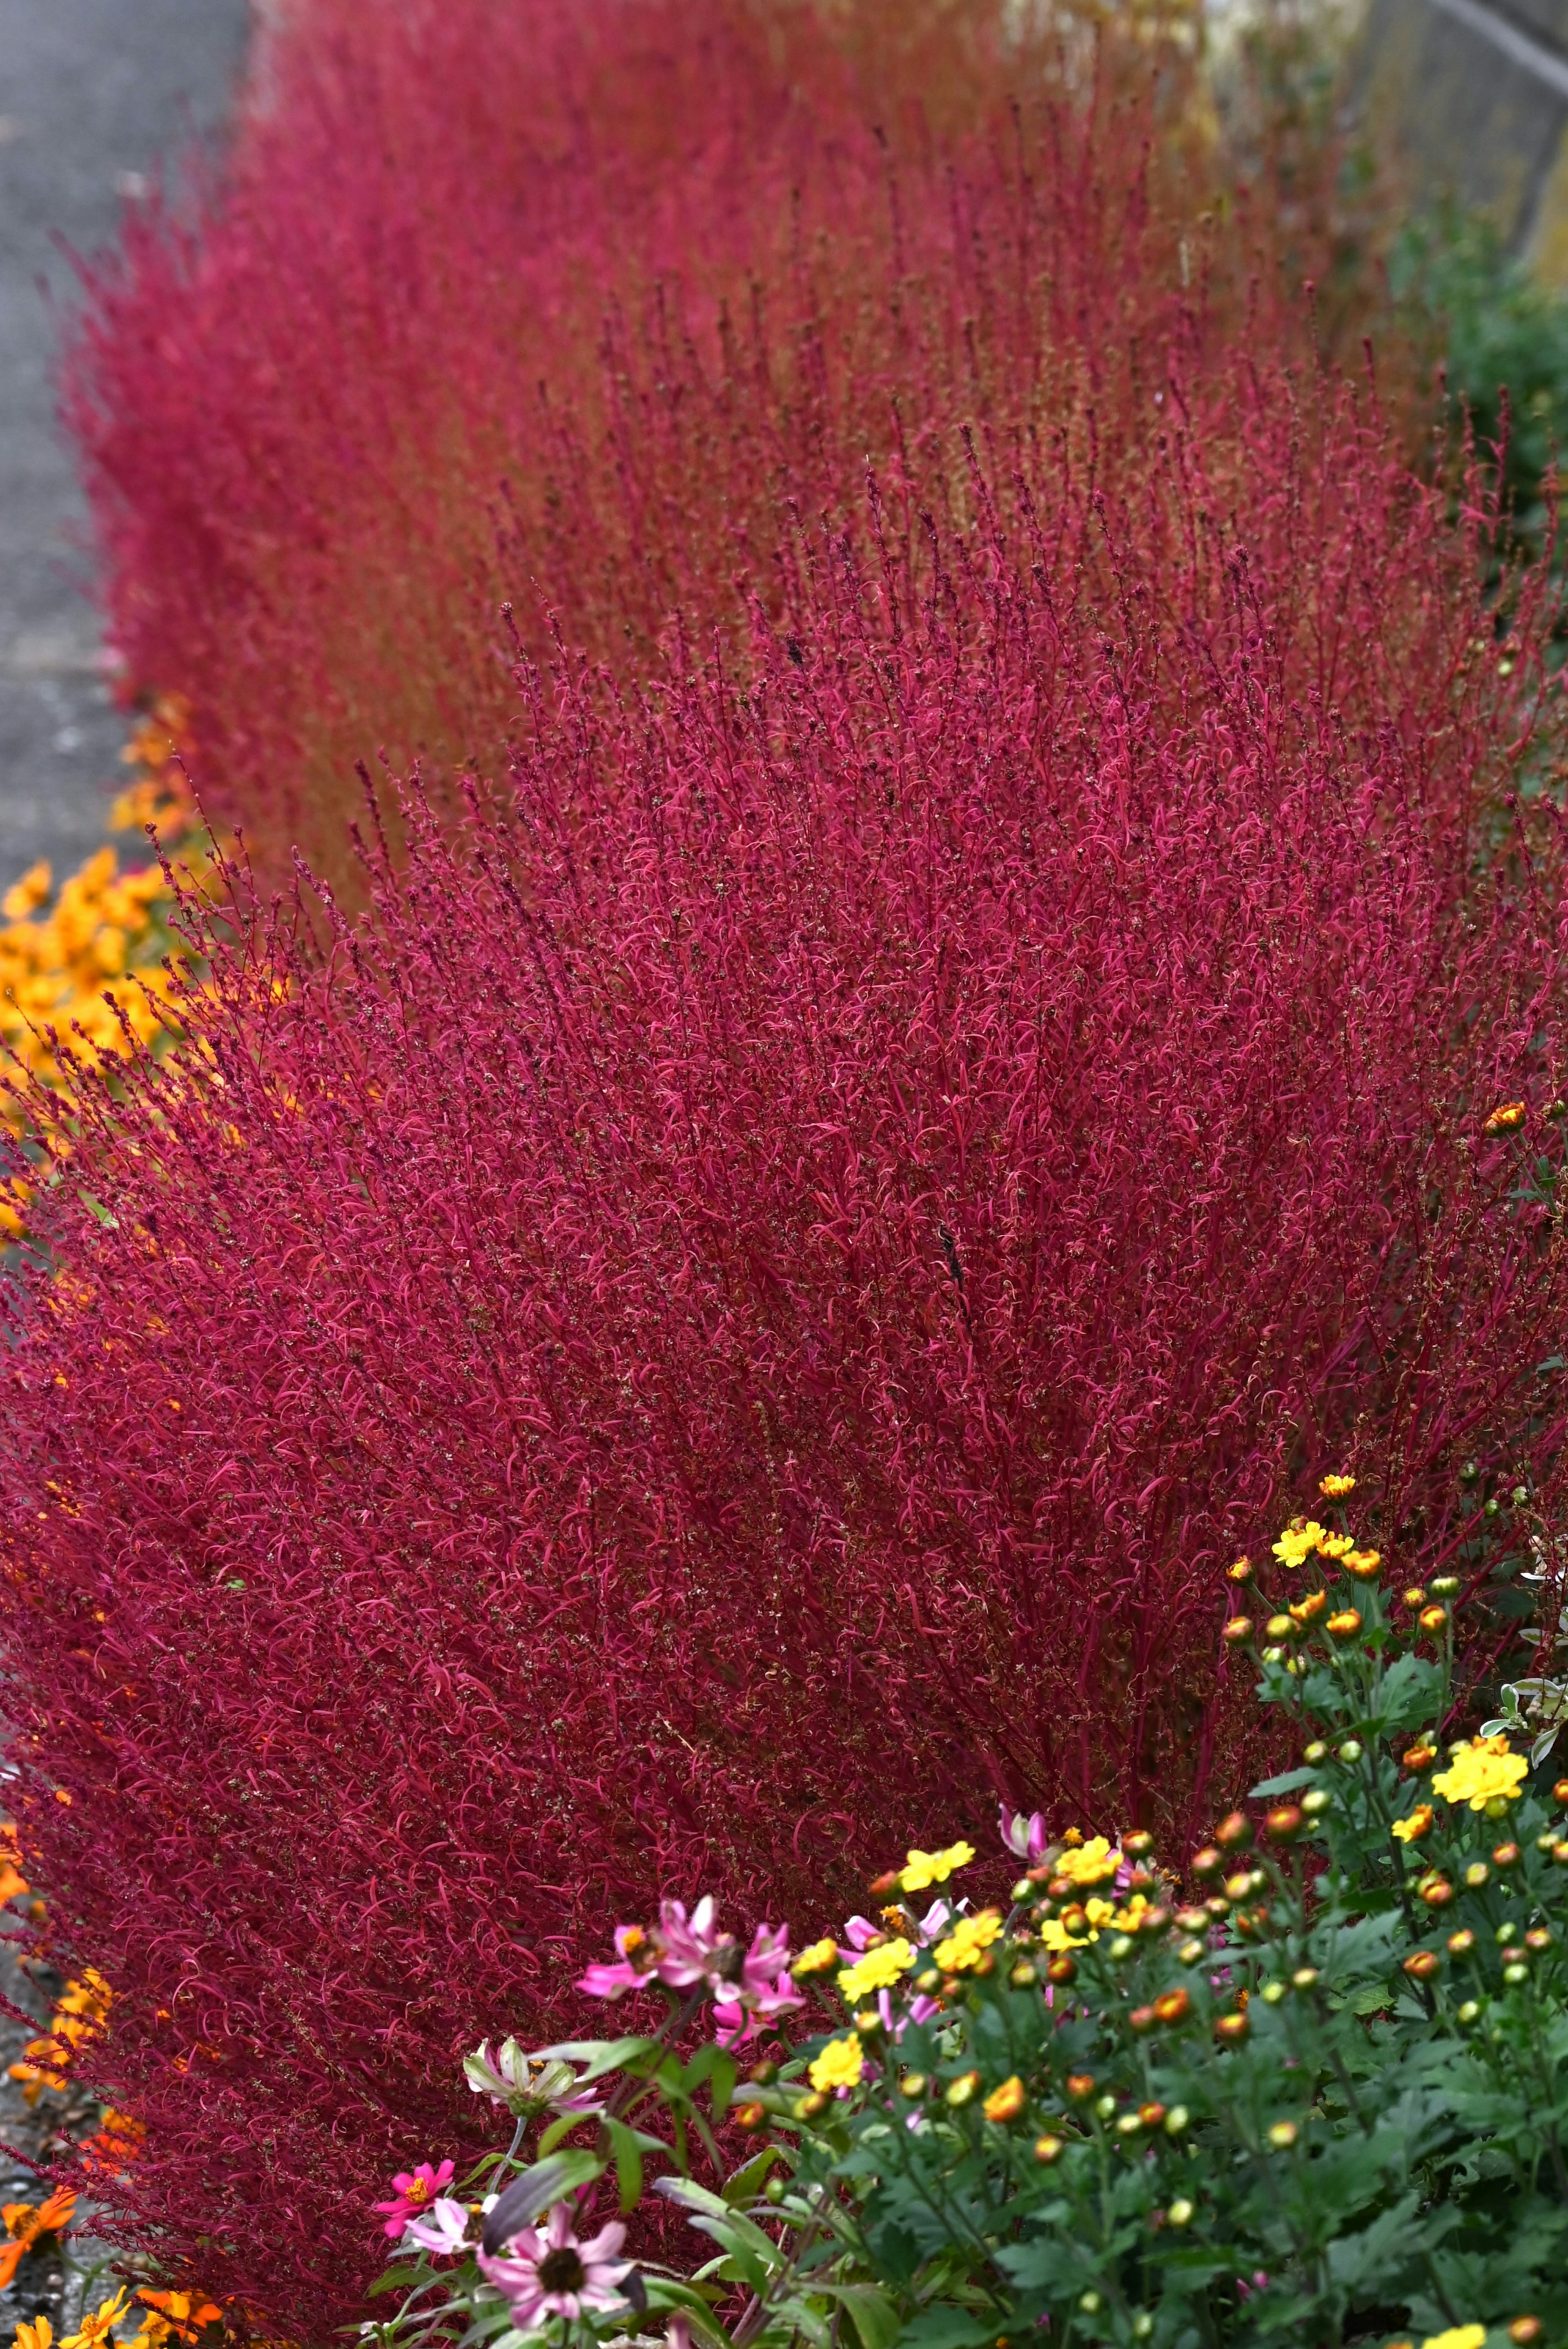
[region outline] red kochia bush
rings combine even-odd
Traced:
[[[1019,10],[1007,0],[857,0],[831,10],[773,0],[404,0],[374,8],[310,0],[276,40],[225,182],[190,225],[144,211],[95,274],[66,389],[100,536],[112,626],[136,679],[191,701],[208,800],[277,876],[296,843],[341,878],[356,758],[421,756],[433,793],[466,761],[499,762],[514,713],[494,615],[505,596],[536,655],[556,616],[567,641],[639,676],[654,662],[671,613],[729,618],[734,574],[764,569],[786,492],[814,513],[857,514],[860,465],[913,451],[933,506],[965,508],[966,484],[930,465],[932,427],[958,413],[1002,433],[1049,433],[1090,399],[1103,477],[1146,467],[1168,341],[1185,316],[1216,339],[1239,319],[1262,345],[1299,331],[1278,300],[1285,242],[1307,274],[1334,274],[1296,175],[1288,239],[1272,235],[1268,185],[1222,209],[1195,64],[1147,12],[1130,42],[1111,24],[1090,44],[1070,9]]]
[[[777,626],[757,613],[749,655],[622,703],[587,675],[556,698],[524,668],[516,762],[455,839],[419,816],[362,925],[276,915],[239,947],[214,938],[208,1079],[149,1065],[125,1104],[93,1093],[57,1203],[58,1263],[18,1309],[6,1376],[6,1702],[56,1931],[119,1990],[105,2085],[150,2130],[120,2197],[122,2218],[306,2338],[352,2314],[375,2251],[369,2191],[393,2163],[457,2148],[466,2127],[452,2058],[487,2023],[539,2034],[576,2019],[570,1969],[662,1885],[777,1917],[824,1868],[847,1901],[905,1838],[986,1830],[996,1794],[1106,1826],[1147,1815],[1189,1829],[1244,1761],[1218,1650],[1226,1565],[1347,1464],[1394,1572],[1431,1569],[1465,1532],[1464,1456],[1558,1493],[1563,1242],[1515,1179],[1562,1079],[1562,854],[1547,800],[1503,801],[1542,771],[1535,626],[1528,599],[1500,675],[1473,531],[1454,537],[1349,398],[1241,362],[1227,381],[1173,383],[1176,425],[1135,498],[1106,498],[1072,436],[994,481],[975,455],[971,533],[931,533],[895,480],[867,492],[875,567],[806,533],[779,550]],[[1509,1097],[1532,1104],[1522,1140],[1486,1140],[1485,1114]]]

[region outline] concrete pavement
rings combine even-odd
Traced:
[[[193,138],[215,136],[224,122],[247,32],[247,0],[0,0],[0,889],[41,856],[67,870],[101,841],[108,792],[123,774],[117,757],[125,732],[96,664],[99,637],[91,599],[85,507],[54,419],[52,370],[61,305],[74,299],[74,275],[56,240],[88,253],[112,238],[122,206],[136,201],[152,170]]]

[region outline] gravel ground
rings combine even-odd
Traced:
[[[246,0],[0,0],[0,890],[42,856],[65,872],[99,843],[127,730],[104,685],[87,547],[86,510],[55,420],[52,370],[62,306],[72,299],[74,274],[58,242],[88,253],[113,236],[122,205],[139,201],[158,165],[192,139],[221,131],[248,32]],[[0,2015],[0,2143],[41,2161],[82,2134],[95,2109],[70,2095],[47,2094],[30,2109],[5,2072],[31,2033]],[[57,2337],[76,2317],[84,2279],[44,2251],[25,2257],[11,2287],[0,2295],[0,2344],[19,2319],[48,2314]],[[0,1992],[46,2023],[58,1980],[25,1972],[14,1950],[0,1942]],[[41,2199],[40,2189],[25,2166],[0,2152],[0,2201]],[[72,2250],[89,2263],[88,2304],[97,2304],[90,2239],[77,2237]]]
[[[246,0],[0,0],[0,890],[41,856],[67,870],[99,843],[125,731],[99,669],[99,626],[90,598],[85,509],[67,450],[56,429],[51,375],[61,307],[72,299],[73,271],[57,241],[88,253],[112,237],[122,205],[136,202],[160,162],[196,136],[213,136],[223,123],[247,31]]]

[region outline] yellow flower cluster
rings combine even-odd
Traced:
[[[881,1989],[889,1988],[905,1973],[911,1970],[917,1958],[914,1949],[906,1938],[898,1937],[866,1951],[852,1965],[838,1973],[837,1989],[846,2000],[855,2001]]]
[[[1354,1538],[1347,1535],[1334,1535],[1314,1519],[1303,1520],[1298,1518],[1292,1522],[1272,1547],[1272,1554],[1290,1568],[1299,1568],[1310,1555],[1316,1554],[1332,1560],[1347,1557],[1355,1548]]]
[[[26,2044],[23,2059],[8,2067],[8,2075],[22,2085],[25,2101],[31,2106],[45,2088],[62,2090],[66,2085],[65,2075],[78,2052],[105,2028],[113,1994],[97,1970],[88,1967],[80,1981],[69,1981],[55,2008],[47,2033]]]
[[[145,1045],[155,1048],[171,1031],[169,1008],[176,982],[162,964],[182,952],[167,926],[173,901],[161,868],[155,864],[122,872],[115,847],[107,843],[56,889],[48,864],[36,864],[0,898],[0,1041],[31,1075],[59,1095],[68,1114],[68,1087],[58,1052],[67,1050],[89,1070]],[[123,754],[143,771],[110,812],[113,830],[153,824],[169,847],[186,854],[185,870],[199,888],[211,880],[211,859],[201,842],[196,809],[175,757],[184,740],[189,711],[172,696],[161,703]],[[0,1182],[0,1239],[20,1237],[30,1185],[24,1175]],[[19,1102],[0,1096],[0,1123],[20,1137],[33,1123]],[[51,1146],[66,1146],[67,1136],[56,1126],[47,1138]]]
[[[1075,1847],[1064,1848],[1056,1864],[1055,1874],[1077,1888],[1089,1887],[1112,1878],[1122,1861],[1122,1854],[1104,1837],[1096,1837]]]
[[[858,2036],[852,2034],[844,2038],[828,2042],[809,2065],[808,2076],[812,2089],[821,2092],[857,2085],[862,2076],[865,2058]]]
[[[934,1953],[935,1963],[943,1972],[955,1973],[977,1967],[984,1951],[1003,1934],[1002,1918],[995,1909],[988,1909],[970,1917],[962,1917],[955,1920],[952,1933],[939,1943]]]
[[[1039,1929],[1042,1946],[1054,1955],[1098,1940],[1100,1928],[1111,1928],[1128,1932],[1137,1932],[1149,1904],[1144,1894],[1137,1893],[1121,1909],[1104,1898],[1090,1898],[1084,1905],[1085,1930],[1075,1936],[1061,1919],[1046,1919]]]
[[[1449,1768],[1432,1778],[1433,1791],[1455,1804],[1468,1803],[1472,1811],[1483,1810],[1490,1801],[1511,1798],[1530,1771],[1527,1757],[1511,1753],[1507,1736],[1501,1733],[1459,1744],[1451,1754]]]
[[[138,2304],[132,2313],[125,2286],[120,2288],[89,2314],[84,2314],[79,2328],[57,2343],[47,2316],[16,2325],[12,2349],[111,2349],[113,2328],[134,2312],[138,2330],[125,2337],[120,2349],[161,2349],[179,2328],[155,2311]]]
[[[945,1882],[955,1870],[969,1864],[975,1857],[975,1848],[967,1841],[961,1841],[940,1851],[929,1853],[918,1849],[908,1850],[905,1866],[898,1875],[898,1888],[907,1892],[919,1891]]]

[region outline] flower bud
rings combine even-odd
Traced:
[[[1423,1740],[1407,1749],[1401,1757],[1404,1767],[1417,1774],[1426,1771],[1437,1757],[1435,1748]]]
[[[1151,2129],[1162,2126],[1167,2116],[1167,2108],[1159,2102],[1148,2102],[1138,2108],[1138,2119],[1144,2127]]]
[[[1074,2102],[1083,2102],[1093,2093],[1096,2084],[1094,2075],[1086,2074],[1068,2075],[1065,2084],[1067,2097]]]
[[[1313,1968],[1300,1968],[1292,1974],[1292,1986],[1297,1990],[1304,1992],[1314,1987],[1319,1979],[1318,1971]]]
[[[1524,1937],[1526,1948],[1532,1952],[1540,1953],[1552,1946],[1553,1937],[1550,1930],[1544,1927],[1537,1927],[1528,1930]]]
[[[1074,1959],[1064,1951],[1052,1960],[1046,1967],[1047,1980],[1054,1984],[1064,1984],[1071,1982],[1075,1977],[1076,1968]]]
[[[941,1974],[934,1968],[926,1968],[915,1979],[915,1989],[923,1995],[931,1996],[938,1992],[941,1985]]]
[[[1129,2137],[1137,2133],[1142,2126],[1140,2114],[1135,2110],[1119,2116],[1116,2124],[1117,2133],[1125,2137]]]
[[[1268,2143],[1276,2149],[1284,2150],[1293,2147],[1297,2141],[1299,2132],[1295,2122],[1285,2120],[1272,2125],[1267,2132]]]
[[[944,2091],[945,2100],[950,2106],[961,2107],[971,2101],[981,2086],[981,2074],[976,2070],[971,2070],[952,2081]]]
[[[1276,1614],[1269,1619],[1265,1628],[1266,1636],[1272,1641],[1285,1640],[1294,1636],[1298,1627],[1288,1614]]]
[[[900,1870],[893,1869],[884,1872],[871,1882],[868,1889],[871,1898],[878,1899],[885,1899],[900,1889]]]
[[[1448,1904],[1455,1897],[1453,1886],[1443,1878],[1438,1878],[1419,1889],[1419,1898],[1429,1907],[1440,1907]]]
[[[814,2091],[796,2100],[794,2109],[795,2118],[807,2120],[816,2117],[826,2109],[829,2099],[825,2092]]]
[[[1096,2115],[1103,2121],[1111,2119],[1115,2116],[1116,2109],[1116,2101],[1115,2095],[1107,2093],[1097,2099],[1095,2107]]]
[[[912,2071],[903,2075],[898,2083],[899,2093],[908,2099],[913,2100],[924,2096],[928,2085],[927,2075],[918,2071]]]
[[[1200,1961],[1206,1954],[1208,1944],[1193,1938],[1183,1943],[1178,1951],[1179,1961],[1185,1966],[1192,1966]]]
[[[1437,1952],[1429,1951],[1417,1951],[1403,1961],[1403,1970],[1416,1980],[1424,1982],[1428,1980],[1440,1970],[1440,1958]]]
[[[985,2098],[982,2108],[985,2117],[993,2124],[1003,2125],[1014,2120],[1023,2111],[1026,2102],[1026,2093],[1021,2079],[1015,2075],[1002,2083]]]
[[[1446,1599],[1452,1596],[1459,1588],[1459,1578],[1452,1575],[1445,1575],[1434,1578],[1428,1587],[1435,1597]]]
[[[1252,1578],[1252,1568],[1250,1558],[1244,1556],[1238,1558],[1227,1570],[1227,1578],[1234,1584],[1245,1584]]]
[[[1122,1839],[1121,1847],[1125,1855],[1136,1862],[1147,1857],[1154,1848],[1154,1837],[1147,1830],[1136,1830]]]
[[[1041,2136],[1034,2141],[1033,2151],[1034,2159],[1045,2166],[1051,2166],[1056,2162],[1064,2149],[1064,2140],[1060,2137],[1047,2133]]]
[[[1568,1866],[1568,1841],[1555,1841],[1552,1847],[1552,1859],[1557,1866]]]
[[[1468,1888],[1476,1889],[1485,1884],[1489,1879],[1490,1871],[1485,1861],[1476,1861],[1468,1865],[1465,1871],[1465,1881]]]
[[[1186,2198],[1178,2198],[1170,2205],[1167,2212],[1167,2223],[1172,2227],[1184,2228],[1189,2224],[1194,2213],[1194,2204]]]
[[[1225,2045],[1238,2044],[1247,2036],[1250,2029],[1249,2018],[1245,2013],[1231,2013],[1219,2017],[1214,2025],[1215,2035]]]
[[[1111,1940],[1108,1945],[1108,1956],[1114,1961],[1118,1961],[1125,1959],[1134,1949],[1134,1940],[1127,1934],[1118,1934]]]
[[[1467,2025],[1473,2023],[1479,2016],[1480,2010],[1480,2003],[1472,1999],[1463,2002],[1457,2011],[1459,2022]]]
[[[1561,1804],[1568,1804],[1568,1776],[1555,1782],[1552,1791],[1554,1800]]]
[[[1169,2108],[1165,2118],[1164,2127],[1168,2136],[1176,2137],[1183,2133],[1189,2125],[1189,2115],[1187,2107],[1179,2104]]]
[[[1544,2336],[1545,2328],[1542,2319],[1532,2314],[1523,2314],[1512,2321],[1507,2327],[1508,2338],[1521,2349],[1531,2349],[1531,2345],[1541,2342]]]
[[[759,2102],[750,2101],[734,2106],[733,2116],[738,2127],[743,2131],[750,2133],[761,2129],[765,2124],[767,2116],[764,2106]]]
[[[772,2085],[777,2078],[779,2068],[777,2063],[765,2058],[752,2067],[747,2075],[749,2082],[753,2085],[762,2086]]]
[[[1359,1762],[1363,1755],[1363,1747],[1359,1740],[1352,1738],[1343,1742],[1337,1749],[1337,1757],[1341,1763],[1350,1765]]]
[[[1243,1615],[1235,1617],[1227,1621],[1220,1635],[1226,1644],[1233,1646],[1243,1645],[1251,1636],[1253,1627],[1251,1619]]]
[[[1253,1830],[1250,1821],[1242,1812],[1236,1811],[1227,1816],[1215,1831],[1215,1841],[1223,1850],[1245,1848],[1253,1839]]]
[[[1265,1834],[1272,1841],[1287,1843],[1294,1839],[1303,1826],[1303,1811],[1298,1804],[1286,1804],[1271,1810],[1263,1822]]]
[[[1469,1929],[1460,1929],[1449,1937],[1447,1947],[1450,1953],[1457,1956],[1469,1954],[1476,1945],[1476,1937],[1474,1931]]]
[[[1303,1795],[1301,1807],[1307,1817],[1314,1818],[1329,1806],[1333,1798],[1325,1789],[1311,1789]]]
[[[1190,1863],[1190,1872],[1199,1878],[1215,1875],[1223,1865],[1222,1854],[1211,1846],[1207,1846],[1195,1854]]]
[[[1155,2010],[1151,2004],[1133,2009],[1127,2017],[1129,2028],[1136,2033],[1145,2033],[1153,2028],[1157,2019]]]
[[[1011,1986],[1022,1989],[1033,1986],[1038,1980],[1035,1965],[1026,1960],[1021,1960],[1012,1969],[1009,1975]]]
[[[1517,1986],[1528,1980],[1529,1966],[1520,1959],[1504,1965],[1502,1980],[1510,1986]]]
[[[1242,1871],[1225,1879],[1224,1889],[1227,1896],[1231,1900],[1235,1901],[1244,1899],[1251,1888],[1251,1871]]]
[[[1324,1610],[1327,1604],[1327,1592],[1321,1588],[1307,1594],[1299,1601],[1290,1606],[1287,1612],[1294,1621],[1303,1627],[1312,1624]]]
[[[1159,2023],[1169,2026],[1185,2020],[1190,2010],[1190,1998],[1186,1987],[1179,1986],[1161,1994],[1153,2002],[1153,2014]]]
[[[1307,1764],[1315,1765],[1326,1758],[1327,1749],[1322,1740],[1316,1740],[1308,1744],[1303,1751],[1303,1759]]]
[[[1411,1586],[1401,1593],[1402,1605],[1412,1613],[1417,1612],[1427,1604],[1427,1592],[1422,1586]]]
[[[1264,2002],[1272,2006],[1282,2002],[1287,1993],[1287,1985],[1281,1980],[1272,1980],[1263,1985],[1261,1995]]]
[[[1521,1855],[1520,1846],[1515,1841],[1507,1841],[1494,1847],[1491,1856],[1493,1864],[1501,1869],[1507,1869],[1518,1865]]]
[[[1418,1619],[1420,1628],[1429,1634],[1434,1634],[1442,1630],[1449,1620],[1447,1609],[1438,1603],[1423,1608]]]
[[[1102,2305],[1101,2294],[1091,2289],[1081,2294],[1077,2304],[1082,2313],[1093,2316],[1098,2313]]]

